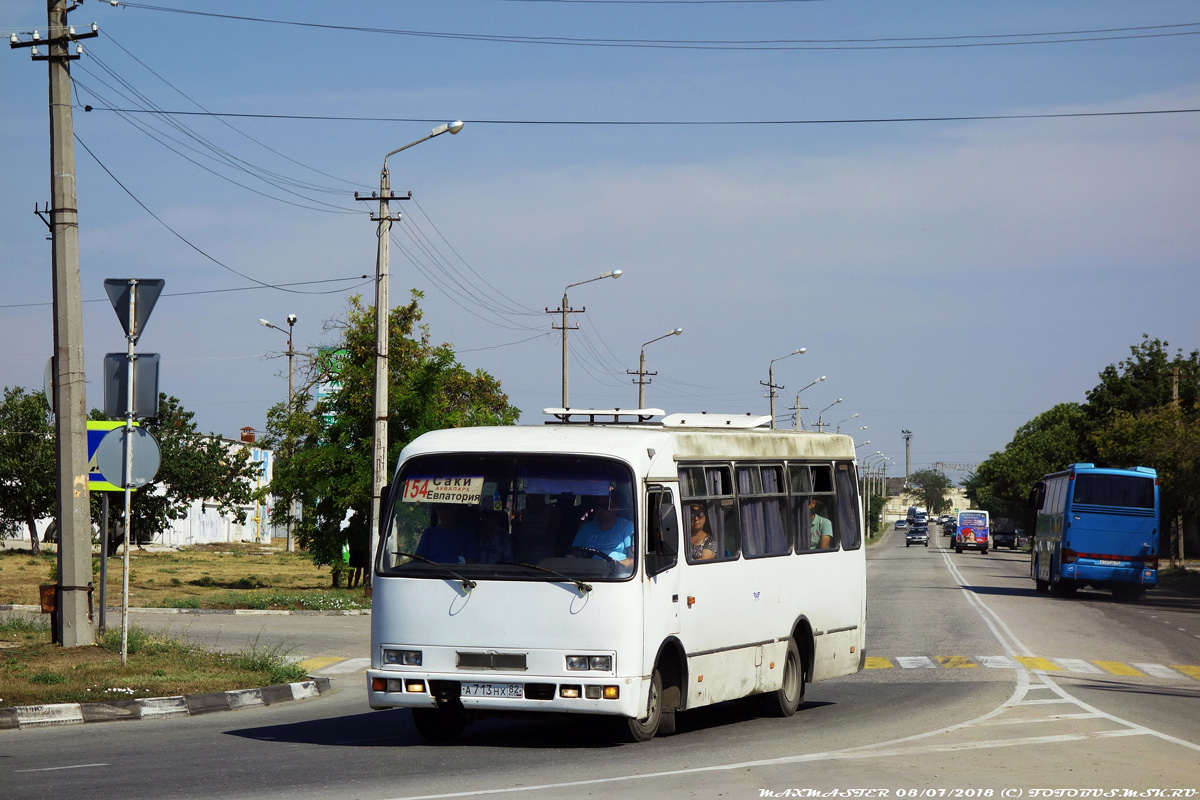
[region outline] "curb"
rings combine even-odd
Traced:
[[[228,609],[167,608],[147,607],[130,607],[129,613],[154,614],[187,614],[265,616],[271,615],[332,616],[353,616],[370,615],[371,609],[309,610]],[[7,611],[41,613],[41,605],[7,604],[0,604],[0,612]],[[120,614],[121,607],[108,607],[107,614]]]
[[[330,691],[330,680],[323,677],[314,677],[306,681],[251,689],[214,692],[182,696],[88,703],[73,703],[0,708],[0,730],[21,729],[87,723],[152,719],[176,716],[190,716],[317,697]]]

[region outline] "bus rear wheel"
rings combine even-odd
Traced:
[[[789,639],[784,664],[781,689],[762,695],[763,708],[768,715],[778,717],[791,717],[804,701],[806,680],[805,669],[797,646],[794,639]]]
[[[646,717],[642,719],[632,718],[624,718],[618,721],[618,733],[622,739],[633,742],[643,742],[650,741],[658,733],[663,714],[662,703],[662,677],[657,667],[652,674]]]
[[[438,708],[412,708],[412,715],[414,724],[421,736],[430,742],[443,743],[453,741],[461,734],[467,724],[466,720],[462,714],[454,710]]]

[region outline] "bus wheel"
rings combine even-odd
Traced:
[[[461,734],[467,723],[462,714],[453,710],[437,708],[412,708],[412,715],[415,726],[422,737],[431,742],[442,743],[453,741]]]
[[[624,739],[634,742],[645,742],[651,740],[658,733],[662,717],[662,679],[658,668],[653,671],[648,701],[647,714],[646,719],[624,718],[619,721],[618,732]]]
[[[981,555],[986,555],[988,551],[987,548],[983,548],[981,552]]]
[[[791,717],[803,702],[805,693],[805,672],[795,640],[789,639],[784,664],[782,684],[779,690],[762,695],[763,707],[768,715],[778,717]]]

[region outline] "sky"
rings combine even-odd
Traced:
[[[466,121],[460,134],[440,136],[389,158],[392,190],[413,193],[392,233],[390,294],[398,305],[416,288],[432,340],[452,344],[463,366],[491,373],[530,425],[562,402],[559,309],[565,287],[620,268],[622,276],[571,287],[570,380],[572,407],[636,407],[638,355],[646,344],[646,405],[668,411],[769,413],[766,383],[773,362],[779,426],[792,428],[798,390],[805,428],[825,421],[904,471],[904,430],[911,431],[911,468],[977,464],[1005,446],[1017,428],[1059,402],[1082,401],[1104,367],[1121,361],[1146,333],[1189,351],[1200,346],[1196,309],[1200,294],[1200,18],[1193,3],[1084,1],[987,3],[824,0],[422,0],[330,3],[301,0],[105,3],[88,0],[70,14],[76,29],[100,25],[72,70],[88,407],[103,406],[102,357],[127,345],[102,286],[106,278],[163,278],[166,285],[137,349],[161,354],[160,389],[179,398],[202,430],[235,437],[241,427],[265,428],[267,408],[287,397],[286,335],[257,324],[294,315],[298,374],[357,292],[371,305],[377,245],[374,205],[353,198],[378,189],[383,156],[450,120]],[[40,389],[52,345],[50,250],[46,225],[33,211],[50,200],[46,65],[23,48],[0,55],[0,279],[0,385]],[[0,35],[47,32],[44,2],[0,0]]]

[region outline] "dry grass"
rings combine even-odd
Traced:
[[[210,653],[183,639],[151,635],[136,627],[129,630],[127,667],[120,664],[120,630],[110,630],[98,645],[65,649],[51,644],[48,624],[41,620],[31,622],[17,618],[0,621],[0,707],[61,703],[124,700],[260,687],[305,679],[304,669],[286,660],[286,653],[275,651],[253,651],[237,654]]]
[[[361,590],[330,591],[331,581],[329,569],[315,567],[305,552],[286,553],[282,546],[235,543],[197,546],[167,551],[130,549],[130,605],[134,607],[169,606],[207,608],[339,608],[370,607]],[[44,553],[35,557],[28,548],[14,549],[0,549],[0,604],[39,604],[39,584],[52,583],[56,564],[54,546],[44,546]],[[120,555],[108,559],[107,604],[111,607],[121,604],[122,562]],[[97,585],[94,601],[99,602],[99,555],[93,556],[93,580]]]

